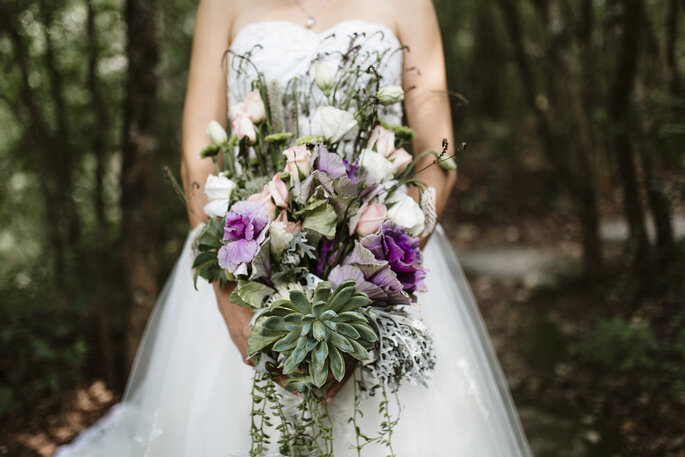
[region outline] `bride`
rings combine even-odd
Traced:
[[[384,84],[402,84],[407,94],[405,111],[408,123],[416,132],[413,150],[438,149],[444,136],[453,144],[442,45],[431,0],[201,0],[198,10],[183,123],[182,177],[188,198],[190,226],[200,227],[205,203],[202,185],[213,168],[211,161],[198,155],[209,139],[203,133],[207,124],[216,118],[226,122],[228,107],[245,97],[251,76],[228,70],[228,85],[221,67],[228,46],[231,55],[248,53],[267,80],[308,76],[309,62],[318,55],[339,56],[349,45],[351,37],[364,36],[361,46],[370,50],[405,49],[391,54],[381,69]],[[106,417],[57,452],[58,457],[175,457],[243,457],[249,455],[251,361],[247,359],[247,341],[252,313],[229,302],[231,287],[199,281],[196,291],[192,278],[192,232],[150,318],[122,400]],[[397,456],[493,457],[527,456],[531,454],[510,395],[472,295],[459,264],[439,225],[425,247],[424,262],[429,271],[426,283],[429,291],[420,298],[423,318],[434,338],[438,363],[428,387],[405,385],[400,390],[401,416],[391,441]],[[352,412],[353,384],[341,382],[330,391],[329,410],[334,422],[335,456],[357,455],[351,448],[355,434],[347,420]],[[416,176],[437,191],[437,212],[442,212],[457,176],[434,165]],[[377,401],[373,398],[363,403],[362,431],[378,429]],[[363,456],[388,455],[381,445],[364,449]],[[383,113],[389,122],[400,123],[403,114],[399,110]]]

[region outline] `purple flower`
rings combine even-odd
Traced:
[[[269,225],[269,220],[265,205],[261,202],[240,201],[233,204],[226,215],[223,240],[229,242],[221,247],[218,254],[218,262],[221,267],[227,269],[232,273],[241,274],[247,274],[247,264],[255,258],[264,239]]]
[[[387,261],[376,259],[373,253],[357,242],[354,249],[341,265],[334,268],[327,279],[333,283],[336,287],[346,279],[354,279],[357,283],[357,290],[366,293],[373,301],[390,305],[401,304],[407,305],[412,303],[411,297],[403,290],[403,285],[391,269]]]
[[[364,237],[361,241],[362,245],[373,253],[376,259],[388,261],[391,271],[395,272],[405,291],[410,293],[427,290],[423,281],[426,276],[426,271],[422,266],[421,252],[419,248],[419,240],[408,235],[406,229],[391,221],[386,221],[376,233]]]
[[[348,160],[343,159],[343,162],[345,166],[347,175],[349,179],[355,183],[359,181],[359,168],[360,168],[358,164],[351,162],[346,161]]]
[[[315,273],[317,276],[321,277],[325,268],[335,262],[338,256],[338,253],[334,251],[335,244],[335,240],[330,240],[326,238],[323,238],[320,248],[320,256],[316,266]]]
[[[329,175],[333,178],[338,178],[343,176],[347,176],[347,170],[342,158],[336,153],[332,153],[322,146],[317,146],[318,157],[316,165],[316,169]]]

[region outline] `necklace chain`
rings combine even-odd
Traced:
[[[311,28],[315,25],[316,21],[316,16],[331,3],[332,0],[326,0],[315,12],[310,14],[301,4],[300,0],[294,0],[297,5],[304,14],[308,17],[305,23],[306,28]]]

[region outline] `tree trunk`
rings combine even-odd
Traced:
[[[518,8],[512,0],[499,0],[514,48],[515,56],[528,104],[535,113],[539,131],[547,157],[560,181],[573,200],[576,212],[581,224],[583,249],[584,269],[586,276],[593,277],[602,270],[602,248],[599,233],[598,209],[592,169],[589,158],[592,147],[588,125],[590,121],[584,119],[572,72],[562,55],[568,51],[569,37],[559,25],[561,21],[558,10],[550,11],[553,5],[546,1],[536,0],[534,4],[537,14],[548,30],[548,38],[549,45],[547,53],[550,76],[547,80],[547,91],[550,95],[548,109],[544,110],[538,103],[539,90],[536,83],[531,64],[525,51]]]
[[[634,156],[635,152],[630,132],[630,118],[633,113],[631,99],[634,88],[637,70],[644,10],[643,0],[622,0],[623,11],[621,21],[622,31],[609,106],[609,112],[613,127],[613,149],[620,179],[622,183],[624,208],[629,228],[628,246],[636,272],[642,280],[650,277],[650,250],[646,230],[643,205],[640,196],[640,188]]]
[[[150,312],[154,305],[158,289],[156,280],[157,264],[155,257],[154,214],[156,167],[155,161],[157,148],[156,129],[158,114],[157,87],[158,83],[157,72],[159,56],[156,32],[158,11],[156,0],[127,0],[126,7],[128,68],[124,117],[122,153],[123,159],[121,180],[122,192],[121,200],[124,274],[127,296],[130,306],[127,348],[129,364],[133,359],[139,340]]]
[[[670,82],[671,92],[674,96],[679,97],[681,92],[681,86],[678,68],[677,48],[678,34],[679,5],[677,0],[668,0],[668,9],[666,19],[666,53],[667,63],[670,75]]]
[[[99,341],[104,367],[105,379],[108,386],[113,387],[118,386],[118,371],[115,365],[114,348],[110,323],[111,318],[107,304],[107,300],[109,296],[106,278],[109,254],[107,243],[107,223],[105,215],[103,181],[106,146],[105,134],[107,130],[108,121],[105,106],[100,89],[97,73],[97,66],[99,58],[99,43],[95,25],[96,13],[92,0],[87,0],[87,34],[88,38],[87,59],[87,82],[91,97],[91,102],[95,116],[95,125],[92,131],[92,149],[96,160],[95,177],[95,190],[93,202],[95,217],[95,233],[94,248],[91,263],[96,278],[95,307],[96,315],[99,327]]]

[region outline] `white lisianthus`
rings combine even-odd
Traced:
[[[235,182],[224,176],[219,176],[211,174],[207,177],[204,189],[209,201],[224,199],[230,199],[232,193],[237,186]]]
[[[334,81],[330,70],[328,64],[320,63],[315,66],[315,83],[323,93],[327,96],[329,96],[334,85]]]
[[[419,236],[424,231],[425,225],[425,215],[424,213],[416,201],[410,196],[405,194],[398,199],[388,211],[387,215],[389,219],[406,228],[409,234],[413,236]]]
[[[373,177],[377,182],[382,182],[393,177],[394,171],[394,166],[392,162],[379,153],[365,148],[359,156],[359,164],[363,171],[364,171]]]
[[[316,121],[318,121],[320,133],[325,139],[331,143],[335,143],[341,140],[353,137],[356,133],[358,125],[352,113],[329,106],[318,107],[315,115]]]
[[[276,257],[280,257],[292,240],[294,236],[293,233],[287,231],[287,227],[285,223],[280,221],[273,221],[269,227],[270,239],[269,237],[271,251]]]
[[[382,88],[378,91],[377,96],[381,104],[385,105],[389,105],[400,102],[404,100],[404,91],[400,86],[394,85],[392,86],[386,86]]]
[[[225,216],[230,200],[231,195],[237,186],[235,182],[224,176],[218,176],[210,174],[207,179],[204,189],[209,201],[204,210],[206,215],[211,218],[219,218]]]
[[[228,139],[227,133],[220,123],[212,119],[208,125],[206,131],[207,135],[208,135],[214,144],[220,145],[226,143]]]
[[[229,199],[221,199],[215,200],[209,202],[205,205],[204,210],[205,214],[210,218],[221,218],[225,216],[228,210],[229,203]]]

